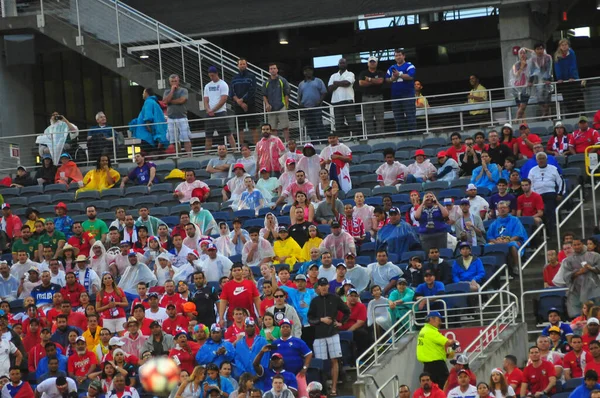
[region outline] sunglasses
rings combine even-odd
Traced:
[[[283,298],[286,296],[282,295],[275,295],[274,298]]]

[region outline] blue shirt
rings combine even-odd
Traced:
[[[414,84],[414,80],[399,80],[391,83],[391,98],[409,98],[415,96]],[[397,64],[390,66],[386,74],[386,78],[391,78],[393,75],[393,71],[396,70],[402,74],[406,74],[414,78],[416,72],[416,68],[411,62],[406,62],[401,65],[397,65]]]
[[[60,292],[61,288],[59,285],[52,283],[47,287],[40,285],[32,289],[31,295],[35,300],[36,305],[51,304],[52,302],[53,296],[56,292]]]
[[[260,207],[260,201],[264,199],[261,192],[255,188],[251,193],[244,191],[241,196],[240,200],[240,204],[244,204],[243,208],[253,210]]]
[[[0,297],[5,298],[9,298],[7,301],[11,301],[17,298],[17,294],[18,288],[20,284],[18,280],[13,276],[9,275],[8,279],[5,280],[3,277],[0,277]]]
[[[321,79],[317,78],[313,78],[312,80],[305,80],[301,82],[298,86],[298,97],[300,100],[300,105],[307,108],[319,106],[321,101],[322,96],[327,93],[327,89],[324,83]]]
[[[93,127],[88,131],[88,135],[91,136],[100,135],[104,137],[105,138],[110,138],[114,135],[112,135],[113,129],[111,126],[107,125],[103,127],[97,126]]]
[[[156,168],[155,164],[151,162],[146,162],[140,167],[136,167],[128,173],[128,178],[137,184],[142,185],[147,185],[150,179],[150,174],[151,168]],[[158,183],[159,181],[156,175],[152,183]]]
[[[220,380],[220,381],[206,377],[205,381],[201,384],[202,388],[200,388],[200,393],[199,397],[202,398],[204,397],[204,385],[207,384],[212,386],[213,385],[220,386],[221,391],[228,394],[228,395],[232,393],[234,390],[233,386],[229,380],[223,377],[219,376]]]
[[[447,231],[447,225],[444,220],[441,210],[436,206],[431,208],[423,207],[421,215],[419,222],[418,232],[421,234],[430,234],[443,232]]]
[[[65,215],[65,216],[60,217],[56,217],[54,218],[55,230],[56,230],[63,233],[67,239],[68,239],[73,236],[72,229],[73,221],[70,217]]]
[[[308,310],[311,302],[313,298],[317,296],[317,295],[314,289],[306,289],[303,293],[296,289],[286,286],[280,286],[288,295],[288,303],[293,306],[297,313],[302,323],[302,326],[309,326],[308,317]]]
[[[558,326],[561,330],[561,335],[562,339],[567,340],[567,336],[572,336],[574,333],[570,325],[561,321],[560,321],[558,325]],[[549,328],[552,326],[557,326],[555,325],[547,325],[542,331],[542,335],[547,336],[549,336]]]
[[[443,283],[439,281],[435,281],[433,287],[429,288],[426,283],[419,284],[415,290],[415,296],[424,296],[426,297],[439,295],[445,292],[445,287]]]
[[[515,210],[516,212],[517,208],[517,200],[515,196],[511,194],[506,194],[505,196],[501,196],[497,193],[493,195],[492,195],[489,201],[490,206],[489,209],[493,211],[495,211],[497,207],[497,204],[502,201],[509,201],[510,203],[510,209],[511,211]]]
[[[277,339],[272,343],[278,347],[273,352],[280,353],[283,357],[285,362],[285,366],[288,371],[294,374],[300,373],[304,365],[304,358],[312,352],[305,342],[301,339],[293,336],[285,340],[283,338]]]
[[[41,358],[38,364],[36,371],[36,379],[48,372],[48,357],[44,356],[46,357]],[[68,358],[64,355],[62,355],[57,353],[57,357],[59,362],[59,369],[67,373]]]
[[[291,372],[284,369],[280,372],[275,371],[270,368],[263,368],[263,375],[258,379],[257,383],[258,387],[263,391],[269,391],[272,387],[272,380],[275,375],[279,374],[284,377],[284,382],[289,389],[293,389],[298,390],[298,386],[296,376]]]

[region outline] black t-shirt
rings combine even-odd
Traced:
[[[509,147],[504,144],[498,144],[495,149],[488,145],[487,151],[491,159],[491,162],[504,167],[504,163],[507,157],[513,155],[512,151]]]
[[[383,88],[384,84],[379,85],[375,85],[360,87],[364,95],[375,96],[383,94]],[[363,71],[359,74],[359,80],[366,80],[367,77],[376,78],[385,78],[385,72],[378,70],[374,72],[370,72],[368,69]]]
[[[308,231],[309,226],[315,225],[309,222],[304,222],[304,223],[292,225],[288,230],[290,237],[294,239],[298,244],[302,248],[308,239],[309,238]]]

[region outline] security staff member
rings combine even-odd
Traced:
[[[440,313],[436,311],[432,311],[427,316],[427,322],[420,331],[418,337],[418,343],[416,352],[418,361],[422,362],[424,366],[423,372],[431,374],[432,381],[442,388],[444,385],[449,375],[446,363],[447,355],[446,348],[455,346],[456,342],[446,337],[439,332],[439,327],[442,321],[442,317]]]

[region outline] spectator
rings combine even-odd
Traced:
[[[16,171],[16,176],[12,180],[10,187],[16,187],[21,188],[27,186],[31,186],[35,184],[34,180],[31,177],[29,173],[25,167],[19,164]]]
[[[440,204],[435,196],[432,192],[427,192],[424,196],[422,205],[415,211],[415,217],[419,222],[419,236],[423,250],[426,252],[432,247],[445,248],[447,245],[447,227],[444,221],[448,216],[448,210]]]
[[[363,90],[362,101],[364,103],[376,102],[373,104],[363,105],[363,115],[367,131],[366,134],[382,134],[384,131],[384,116],[383,91],[383,86],[385,82],[385,73],[378,68],[378,58],[371,55],[368,59],[368,66],[367,70],[363,70],[359,75],[359,86]]]
[[[289,237],[289,232],[285,226],[280,226],[278,232],[278,239],[274,243],[273,248],[275,255],[273,258],[275,264],[283,264],[285,263],[292,266],[298,262],[303,262],[302,249],[294,239]]]
[[[504,143],[499,140],[498,134],[495,130],[491,130],[488,134],[488,139],[489,143],[486,147],[486,151],[491,159],[491,162],[501,166],[505,164],[505,162],[508,157],[513,155],[513,151],[512,147],[510,143]],[[512,126],[510,129],[512,135]]]
[[[243,278],[242,263],[234,263],[231,268],[232,279],[224,284],[219,305],[219,323],[225,326],[225,311],[229,305],[230,308],[245,308],[252,317],[258,319],[255,308],[260,308],[260,295],[254,282]],[[227,320],[232,322],[233,318],[232,311],[227,311]]]
[[[123,177],[120,185],[123,189],[128,181],[131,181],[137,185],[147,185],[149,189],[154,184],[159,182],[156,176],[156,165],[151,162],[147,162],[145,158],[146,154],[144,152],[140,152],[135,154],[134,160],[137,166],[131,170],[127,176]]]
[[[140,351],[142,353],[146,351],[151,350],[154,356],[166,356],[175,346],[174,337],[164,332],[159,321],[155,320],[151,322],[150,327],[151,333],[148,338],[144,343]],[[205,364],[205,362],[199,362],[198,357],[200,350],[196,358],[199,364]],[[108,345],[112,345],[110,341]],[[150,309],[145,312],[148,313]],[[121,347],[123,344],[121,341]]]
[[[419,375],[420,388],[416,390],[412,396],[414,398],[445,398],[446,396],[441,388],[434,382],[433,382],[430,373],[424,372]],[[411,395],[407,395],[409,396],[399,397],[400,398],[407,398]]]
[[[575,80],[579,80],[579,76],[577,62],[575,53],[571,47],[568,39],[561,39],[558,43],[557,49],[554,55],[555,78],[559,86],[557,87],[564,96],[565,102],[570,102],[566,108],[567,114],[576,112],[577,108],[570,103],[577,102],[579,83],[574,83]]]
[[[482,154],[480,153],[486,149],[485,139],[485,135],[483,131],[479,131],[474,134],[475,145],[473,146],[477,153]]]
[[[167,138],[167,131],[168,129],[163,110],[154,91],[151,87],[147,87],[143,92],[142,96],[144,103],[137,118],[132,120],[129,125],[134,137],[141,140],[140,146],[143,153],[150,153],[160,149],[166,149],[169,145],[169,141]]]
[[[344,205],[344,214],[339,214],[339,221],[342,227],[342,230],[349,233],[353,238],[356,245],[360,245],[364,241],[366,237],[366,233],[363,221],[360,218],[354,217],[353,213],[354,211],[353,205],[349,203]]]
[[[559,121],[555,123],[552,136],[549,140],[546,147],[546,151],[549,155],[556,156],[567,156],[571,154],[569,146],[570,138],[567,132],[565,126]]]
[[[325,201],[320,204],[315,212],[314,219],[318,224],[327,224],[332,225],[333,222],[339,219],[339,217],[344,211],[344,206],[341,200],[337,199],[337,192],[334,192],[334,185],[330,183],[330,185],[324,188],[325,197]]]
[[[346,294],[347,300],[347,305],[350,310],[350,316],[339,328],[340,330],[352,332],[354,342],[357,348],[357,355],[360,356],[368,349],[371,344],[371,339],[366,325],[367,319],[367,308],[360,300],[358,291],[351,287]],[[338,322],[343,318],[343,314],[338,313]]]
[[[256,144],[259,139],[257,128],[259,122],[258,117],[254,115],[256,113],[255,100],[256,79],[253,73],[247,70],[247,60],[244,58],[239,58],[237,64],[239,73],[232,78],[230,85],[229,95],[233,101],[233,108],[238,121],[240,145],[243,146],[244,142],[244,133],[246,126],[251,131],[253,143]]]
[[[281,196],[271,207],[274,208],[284,202],[288,198],[296,201],[294,203],[298,202],[297,194],[301,192],[305,196],[304,200],[305,218],[312,222],[312,217],[310,217],[310,213],[306,204],[308,200],[312,201],[316,201],[315,189],[313,184],[306,179],[306,173],[302,170],[299,169],[295,171],[295,180],[289,184],[285,189],[282,189]],[[297,204],[292,204],[292,210],[296,205]],[[295,162],[292,158],[288,160]]]
[[[120,175],[118,171],[112,168],[110,159],[108,155],[100,155],[97,161],[96,168],[88,172],[83,179],[83,186],[76,193],[87,191],[101,191],[112,188],[120,179]]]
[[[564,279],[567,284],[568,289],[567,294],[567,308],[569,316],[573,317],[578,315],[582,304],[588,300],[592,300],[596,301],[600,294],[600,278],[597,273],[600,268],[600,254],[593,252],[587,251],[582,238],[574,238],[572,243],[574,252],[570,257],[566,258],[562,265],[564,269]]]
[[[587,360],[590,354],[585,350],[584,350],[581,336],[574,335],[571,340],[570,346],[572,347],[572,350],[565,354],[563,358],[563,364],[565,381],[575,378],[579,378],[583,376],[583,370],[585,369]]]
[[[518,52],[518,60],[513,64],[509,73],[510,83],[517,107],[516,120],[523,121],[524,119],[525,113],[530,96],[530,87],[529,83],[531,72],[531,65],[528,59],[528,53],[526,48],[520,48]]]
[[[206,168],[206,171],[211,174],[211,178],[227,178],[231,166],[234,162],[234,159],[232,155],[227,155],[227,147],[224,145],[218,145],[217,150],[218,157],[214,158],[211,158]]]
[[[54,223],[52,218],[47,218],[45,224],[46,233],[39,238],[38,242],[39,244],[38,249],[38,253],[43,253],[43,247],[47,246],[51,247],[54,254],[57,250],[63,248],[66,242],[66,238],[64,234],[56,230]]]
[[[389,67],[386,74],[386,81],[391,84],[391,92],[392,104],[392,108],[394,115],[395,125],[397,133],[408,131],[415,131],[417,127],[416,124],[416,103],[414,99],[415,95],[414,80],[416,72],[415,66],[411,63],[405,61],[405,50],[401,48],[395,50],[395,57],[396,64]]]
[[[397,207],[392,207],[389,211],[389,221],[380,228],[377,234],[377,242],[378,248],[385,244],[386,244],[389,251],[393,253],[399,253],[407,251],[413,246],[419,244],[419,238],[411,226],[402,219],[400,211]]]
[[[509,180],[509,184],[508,193],[509,193],[518,198],[519,197],[523,194],[523,191],[521,183],[520,173],[518,169],[517,169],[510,171]]]
[[[461,176],[471,176],[473,171],[481,162],[481,155],[475,151],[474,146],[474,139],[468,136],[465,140],[465,151],[460,157],[460,172]]]
[[[538,163],[536,157],[538,153],[544,153],[544,146],[540,143],[535,143],[533,149],[534,154],[532,158],[527,160],[522,166],[520,170],[522,178],[529,178],[529,174],[532,168],[534,168]],[[560,174],[562,174],[562,170],[555,157],[551,155],[547,155],[548,164],[556,167]]]
[[[462,369],[457,372],[458,385],[452,389],[448,392],[447,397],[451,398],[455,398],[473,396],[477,396],[478,388],[471,384],[470,374],[466,369]]]
[[[97,213],[95,205],[88,205],[86,209],[86,214],[88,218],[82,225],[85,232],[89,232],[93,234],[96,240],[105,241],[108,232],[108,228],[106,224],[103,220],[97,219]]]
[[[423,271],[432,270],[436,276],[436,279],[440,281],[445,284],[449,284],[452,283],[452,265],[445,259],[440,257],[440,249],[436,247],[431,247],[428,252],[428,258],[425,260],[427,261],[423,266]]]
[[[544,207],[548,209],[555,209],[565,193],[566,190],[564,182],[557,168],[548,164],[548,156],[543,152],[536,153],[537,166],[532,168],[528,177],[531,181],[531,190],[541,195],[544,203]],[[556,221],[554,212],[550,211],[545,214],[550,229],[554,228]]]
[[[6,397],[17,398],[33,397],[34,393],[32,388],[28,381],[22,381],[22,377],[21,370],[18,366],[11,366],[9,369],[8,374],[10,381],[2,387],[2,395]]]
[[[336,184],[346,193],[352,189],[352,182],[350,176],[349,165],[352,160],[352,151],[344,144],[339,142],[338,132],[334,131],[331,131],[328,137],[328,143],[330,144],[323,149],[320,154],[322,167],[325,167],[329,172],[332,179],[337,175],[337,180]],[[335,169],[332,169],[332,165],[335,165]]]
[[[10,302],[16,299],[20,280],[15,276],[11,274],[7,261],[0,261],[0,298],[1,300]]]
[[[570,154],[580,154],[585,153],[585,149],[591,146],[600,144],[600,133],[596,130],[588,126],[588,118],[585,116],[580,116],[578,123],[578,129],[572,132],[569,136],[569,148]]]
[[[88,379],[87,374],[94,372],[98,364],[98,362],[95,354],[87,350],[85,337],[78,336],[75,345],[75,352],[68,358],[68,373],[77,383],[79,390],[86,390],[91,380]]]
[[[450,370],[449,374],[448,379],[444,387],[444,392],[452,390],[459,386],[458,375],[459,372],[463,371],[467,373],[469,377],[469,384],[472,386],[476,386],[477,384],[476,376],[469,368],[468,358],[464,355],[460,354],[450,361],[453,366]]]
[[[329,289],[330,293],[337,294],[348,282],[346,279],[347,266],[342,261],[335,266],[335,270],[336,274],[335,278],[330,280]],[[341,290],[343,296],[345,296],[345,291]]]
[[[519,126],[520,136],[516,140],[513,147],[513,152],[517,155],[519,159],[531,159],[534,155],[533,149],[535,143],[541,143],[541,140],[539,136],[533,133],[531,133],[527,124],[524,123]]]
[[[17,254],[19,250],[25,250],[29,258],[37,261],[39,257],[38,252],[39,247],[37,241],[31,238],[31,228],[27,225],[23,225],[21,228],[21,238],[14,239],[11,247],[12,253],[13,262],[17,262]]]
[[[70,238],[72,235],[72,230],[73,220],[67,214],[68,209],[66,203],[60,202],[55,205],[55,216],[54,221],[55,229],[60,232],[64,234],[66,238]]]
[[[471,214],[479,215],[483,221],[486,217],[489,209],[489,203],[479,195],[477,193],[477,186],[472,183],[467,186],[466,190],[467,198],[470,203],[470,210]]]
[[[558,261],[557,254],[555,250],[548,250],[547,252],[548,264],[544,265],[543,274],[544,288],[549,288],[556,287],[553,281],[554,278],[558,272],[561,264]]]
[[[417,255],[410,257],[408,267],[403,275],[406,277],[407,281],[411,287],[416,288],[420,284],[424,282],[424,279],[422,274],[424,270],[423,267],[423,261],[420,256]]]
[[[356,245],[353,237],[347,232],[342,229],[340,223],[336,220],[331,221],[331,234],[326,237],[321,244],[320,249],[322,250],[326,250],[332,254],[336,258],[343,258],[345,254],[349,252],[356,253]]]
[[[482,187],[487,188],[491,191],[496,185],[500,177],[501,169],[499,165],[492,162],[488,152],[486,151],[482,151],[481,156],[481,165],[473,170],[471,179],[471,183],[478,187]]]
[[[112,126],[107,124],[107,118],[104,112],[101,111],[96,114],[95,119],[98,125],[93,127],[88,131],[87,137],[88,155],[90,159],[98,159],[101,155],[105,155],[112,152],[114,142],[116,146],[116,134]]]
[[[298,84],[298,102],[300,108],[306,108],[301,112],[308,135],[314,140],[320,140],[325,139],[325,128],[323,124],[321,109],[309,109],[320,107],[327,93],[327,88],[324,83],[320,78],[314,77],[314,68],[311,66],[305,66],[303,69],[304,80]]]
[[[314,146],[310,143],[305,143],[305,144],[302,150],[302,155],[298,161],[298,169],[304,171],[306,175],[306,179],[314,185],[312,186],[317,186],[319,183],[319,172],[321,169],[320,161],[320,157],[316,153]]]
[[[396,289],[391,291],[388,298],[389,307],[389,311],[391,319],[391,325],[393,325],[407,313],[412,309],[412,303],[415,292],[412,288],[408,286],[408,282],[405,278],[399,277],[396,282]],[[381,289],[378,285],[377,288]]]
[[[516,216],[518,206],[516,197],[508,192],[508,182],[504,178],[500,178],[496,186],[498,190],[498,192],[492,195],[490,199],[490,203],[489,218],[493,220],[496,216],[496,210],[497,204],[501,201],[510,201],[510,206],[511,214]]]
[[[235,165],[241,163],[248,174],[254,178],[256,178],[258,173],[257,172],[257,162],[256,155],[255,157],[247,144],[240,144],[241,151],[242,157],[241,157],[235,161]],[[240,142],[242,139],[240,135]]]
[[[191,170],[185,170],[185,181],[176,186],[174,191],[173,196],[177,199],[182,203],[186,203],[190,202],[191,198],[195,197],[199,198],[201,202],[203,201],[207,201],[210,195],[210,188],[205,183],[201,181],[196,179],[195,171]]]
[[[541,195],[532,190],[532,183],[530,179],[526,178],[521,181],[521,184],[523,194],[517,198],[517,216],[520,217],[522,216],[533,217],[537,227],[542,224],[543,220],[545,204]]]
[[[421,148],[415,151],[414,157],[415,162],[409,165],[407,169],[409,174],[406,177],[406,183],[420,183],[425,182],[432,179],[437,173],[435,166],[427,159],[425,153]]]
[[[589,398],[595,395],[597,396],[600,391],[600,385],[598,382],[598,373],[594,370],[586,370],[583,382],[571,393],[569,397],[576,398]]]
[[[262,89],[265,112],[269,113],[268,124],[273,127],[275,137],[282,129],[286,143],[289,139],[289,117],[287,111],[289,104],[290,86],[287,80],[278,74],[278,68],[276,63],[270,63],[268,66],[270,75],[268,80],[263,83]]]
[[[274,298],[274,305],[266,308],[266,312],[269,313],[274,314],[275,318],[274,317],[275,324],[281,328],[283,324],[287,323],[292,330],[292,335],[295,337],[300,338],[302,333],[302,324],[298,315],[294,307],[286,303],[286,299],[288,298],[286,291],[281,286],[275,289],[273,296]],[[282,281],[282,286],[286,286],[292,288],[296,288],[293,283],[286,285]],[[288,276],[289,278],[289,269],[287,271]]]
[[[41,167],[37,170],[34,178],[39,184],[44,185],[54,184],[57,172],[57,167],[54,163],[50,154],[44,154],[42,157]]]
[[[279,174],[281,170],[279,159],[281,155],[285,150],[285,146],[281,140],[272,129],[270,124],[266,123],[261,126],[262,139],[257,142],[256,151],[258,162],[258,166],[262,174],[264,170],[269,173],[275,173]]]
[[[589,347],[589,351],[592,357],[586,361],[585,372],[592,371],[598,372],[600,368],[600,342],[596,340],[592,340],[594,341],[590,341]]]
[[[383,249],[378,249],[376,255],[376,261],[367,266],[367,270],[370,276],[371,285],[377,285],[383,288],[383,295],[388,295],[389,291],[395,287],[397,279],[403,276],[403,272],[399,267],[388,260],[387,250]]]
[[[258,377],[257,383],[262,386],[262,390],[266,391],[262,398],[294,398],[295,394],[292,393],[291,389],[296,393],[298,388],[298,384],[296,379],[296,375],[284,369],[284,358],[280,353],[271,354],[270,365],[265,369],[261,364],[264,354],[272,348],[268,345],[263,347],[256,357],[254,358],[253,365],[254,370]]]
[[[456,237],[462,242],[466,242],[474,246],[485,245],[485,228],[482,220],[479,214],[473,214],[470,210],[470,201],[465,198],[460,200],[461,217],[456,221],[454,225],[456,232]]]
[[[488,101],[488,92],[486,88],[480,83],[480,78],[474,74],[469,77],[469,82],[471,89],[467,97],[468,103],[473,104],[484,102]],[[478,110],[473,110],[469,111],[469,115],[474,122],[481,122],[488,119],[487,115],[489,111],[486,109],[482,109]]]
[[[254,228],[249,231],[250,240],[245,243],[242,253],[242,261],[249,266],[259,266],[271,262],[275,254],[269,242],[263,238],[259,236],[259,228]]]
[[[419,108],[429,108],[428,100],[427,99],[422,93],[423,89],[423,84],[419,81],[415,80],[414,86],[415,92],[415,94],[417,98],[415,102],[416,102],[416,107]]]
[[[338,72],[331,75],[328,84],[328,91],[332,93],[331,102],[335,107],[334,113],[335,119],[335,136],[343,135],[347,137],[351,131],[354,135],[358,135],[362,132],[360,126],[356,119],[355,108],[352,104],[355,102],[355,95],[353,87],[355,80],[355,76],[353,72],[347,70],[347,59],[341,58],[338,63]]]
[[[64,377],[54,377],[47,379],[42,382],[38,384],[35,390],[35,396],[38,397],[44,396],[45,397],[49,397],[72,396],[71,393],[77,394],[77,386],[74,380],[68,377]],[[123,383],[122,387],[124,387],[124,379]]]
[[[212,149],[212,138],[216,130],[219,137],[227,137],[232,150],[236,148],[234,136],[229,129],[229,119],[227,118],[227,111],[226,107],[229,94],[229,87],[225,81],[220,78],[217,68],[211,65],[208,69],[208,74],[210,82],[205,85],[204,90],[204,108],[207,114],[207,118],[205,122],[206,138],[206,143],[205,147],[207,152]]]
[[[60,161],[61,165],[58,167],[55,178],[55,183],[68,185],[73,182],[78,183],[82,186],[83,184],[83,177],[81,172],[71,157],[68,153],[63,153],[60,157]]]
[[[297,207],[293,206],[290,212],[291,221],[291,225],[288,231],[290,235],[298,244],[302,249],[304,259],[309,259],[310,244],[307,248],[306,243],[310,238],[309,234],[311,226],[318,232],[315,225],[311,222],[306,220],[305,215],[305,209],[302,208],[300,204],[296,202]],[[298,192],[296,197],[301,200],[305,200],[305,196],[303,192]],[[313,244],[319,243],[315,246],[319,247],[320,242],[313,242]],[[316,235],[315,233],[314,238],[320,239]],[[308,216],[311,217],[312,209]],[[309,207],[313,205],[309,203]]]
[[[242,194],[246,190],[245,178],[249,176],[241,163],[237,163],[233,165],[233,177],[227,181],[222,190],[222,195],[223,203],[230,199],[233,201],[234,208],[235,207],[241,206],[239,202]]]
[[[43,135],[37,137],[36,142],[39,146],[39,155],[49,154],[55,163],[58,163],[60,157],[62,157],[63,152],[69,152],[73,150],[73,144],[77,139],[79,132],[77,126],[69,122],[65,116],[61,115],[55,110],[50,117],[50,126],[45,129]]]
[[[471,283],[471,290],[475,291],[478,290],[486,275],[486,273],[481,260],[472,254],[471,245],[467,242],[461,242],[459,245],[459,249],[461,256],[454,261],[452,273],[453,273],[453,283],[466,282]]]
[[[180,77],[176,74],[169,75],[169,84],[170,88],[164,91],[163,100],[167,105],[168,138],[171,145],[177,145],[179,148],[180,142],[183,142],[187,157],[192,155],[192,149],[190,133],[190,129],[187,117],[187,112],[188,90],[180,86]]]
[[[199,227],[201,235],[209,235],[216,232],[217,226],[213,216],[211,212],[201,207],[201,200],[196,197],[192,197],[189,202],[191,209],[189,213],[190,222],[194,224]]]
[[[438,162],[439,166],[437,173],[434,177],[435,180],[445,181],[449,183],[454,180],[458,178],[458,171],[459,167],[457,162],[453,158],[449,157],[445,151],[440,151],[437,155]]]
[[[529,359],[530,363],[523,369],[523,382],[520,389],[520,396],[525,397],[528,391],[531,394],[541,393],[544,395],[550,395],[554,392],[554,388],[556,384],[556,374],[554,366],[552,364],[541,357],[539,348],[535,346],[529,348]]]
[[[508,265],[512,267],[514,274],[518,273],[518,249],[528,238],[527,232],[520,220],[516,217],[509,214],[510,202],[499,202],[497,208],[498,218],[488,227],[487,236],[488,244],[508,244],[509,248]]]
[[[329,293],[329,281],[325,278],[320,278],[316,289],[318,294],[311,302],[309,307],[308,316],[309,322],[315,329],[315,339],[314,344],[315,358],[323,360],[331,359],[331,368],[332,388],[330,393],[335,396],[337,393],[337,384],[339,373],[339,360],[342,356],[341,346],[338,332],[338,328],[348,321],[351,314],[350,310],[337,295],[333,295]],[[343,313],[342,319],[338,318],[338,311]]]
[[[383,150],[385,162],[380,166],[379,166],[375,172],[377,175],[377,181],[380,186],[397,186],[402,183],[408,175],[408,168],[403,164],[395,160],[395,150],[390,147]]]
[[[552,79],[552,57],[546,53],[544,44],[540,42],[535,44],[534,45],[533,55],[529,62],[529,86],[534,86],[534,91],[535,91],[538,103],[541,109],[541,117],[547,117],[549,113],[549,106],[551,98],[551,88],[550,84]]]
[[[462,155],[467,151],[466,145],[462,143],[462,138],[461,133],[455,132],[450,135],[451,144],[450,148],[445,151],[447,155],[456,161],[460,166]]]

